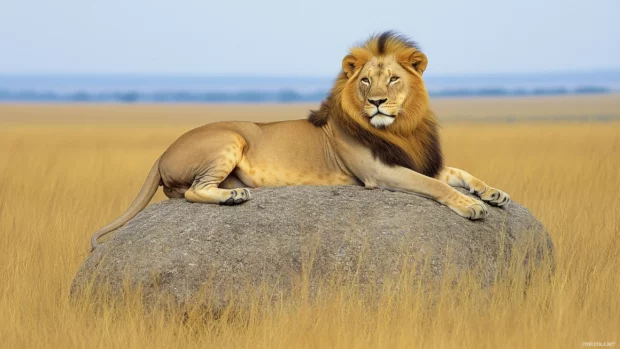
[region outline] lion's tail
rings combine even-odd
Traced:
[[[119,217],[112,222],[95,232],[91,239],[91,243],[92,251],[101,246],[98,242],[98,239],[120,227],[138,214],[142,210],[146,207],[156,192],[160,184],[161,179],[161,175],[159,171],[159,167],[160,159],[158,159],[151,169],[140,191],[135,199],[128,209]]]

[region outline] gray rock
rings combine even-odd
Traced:
[[[226,305],[231,296],[245,289],[267,284],[280,295],[286,295],[305,270],[311,292],[323,281],[335,276],[354,275],[361,285],[381,285],[386,278],[397,277],[404,267],[411,269],[427,283],[432,283],[444,276],[447,259],[457,272],[475,271],[484,285],[491,285],[501,273],[502,266],[518,251],[522,265],[534,266],[546,255],[552,255],[553,245],[542,224],[525,208],[513,202],[503,208],[489,207],[489,217],[480,221],[466,220],[441,204],[415,195],[349,186],[345,187],[290,187],[253,189],[253,199],[236,207],[189,203],[181,199],[164,201],[150,206],[116,232],[110,240],[91,254],[81,267],[72,284],[71,295],[97,292],[105,287],[113,297],[122,297],[125,285],[142,285],[144,302],[153,303],[160,295],[168,295],[178,304],[183,305],[207,294],[210,304],[216,308]]]

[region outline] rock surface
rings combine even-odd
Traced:
[[[443,205],[415,195],[350,186],[346,187],[290,187],[253,189],[253,199],[236,207],[188,203],[184,199],[168,200],[150,206],[113,234],[112,238],[91,254],[81,267],[72,284],[72,295],[80,294],[92,282],[91,292],[96,292],[104,282],[112,295],[121,295],[126,281],[143,287],[143,298],[148,304],[164,293],[181,305],[193,300],[200,290],[210,289],[211,304],[217,307],[224,306],[232,292],[266,283],[285,294],[291,286],[291,280],[299,279],[303,269],[308,270],[310,288],[331,275],[357,274],[361,284],[381,284],[383,278],[398,275],[405,261],[426,261],[429,281],[443,277],[447,257],[457,271],[476,270],[484,285],[491,285],[501,266],[516,250],[525,251],[524,246],[534,246],[526,256],[526,261],[540,260],[543,250],[553,252],[551,239],[540,222],[525,208],[513,202],[503,208],[489,207],[489,217],[480,221],[470,221],[461,217]]]

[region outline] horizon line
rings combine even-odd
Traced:
[[[232,74],[188,73],[189,72],[178,73],[144,72],[146,73],[130,72],[114,72],[98,73],[94,72],[90,73],[84,72],[56,72],[52,73],[46,72],[0,72],[0,77],[22,78],[71,77],[95,77],[99,78],[112,77],[161,78],[245,78],[300,79],[333,79],[338,73],[332,74],[331,76],[323,75],[295,75],[265,74]],[[490,77],[523,76],[558,75],[575,74],[616,74],[620,75],[620,67],[616,68],[601,68],[587,69],[565,70],[520,72],[485,72],[449,73],[426,73],[424,77]]]

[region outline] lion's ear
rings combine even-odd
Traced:
[[[342,61],[342,68],[344,72],[347,76],[349,78],[352,76],[355,71],[357,60],[357,58],[350,54],[346,56],[345,56]]]
[[[412,67],[413,67],[421,76],[426,69],[428,64],[428,62],[427,58],[425,54],[417,50],[411,55],[409,60]]]

